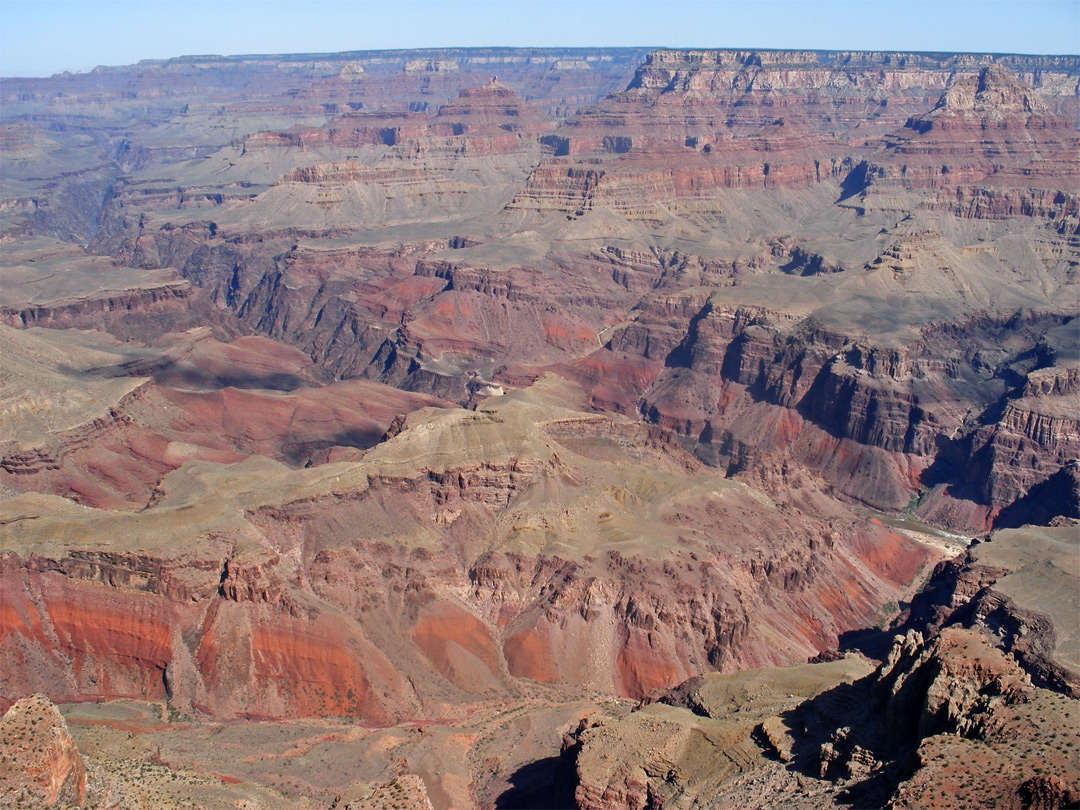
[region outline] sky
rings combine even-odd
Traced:
[[[35,76],[193,54],[313,53],[351,50],[487,46],[564,47],[620,46],[717,48],[732,47],[855,50],[950,51],[1005,53],[1080,54],[1080,0],[288,0],[0,0],[0,76]]]

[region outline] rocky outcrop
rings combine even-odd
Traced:
[[[1076,521],[1059,519],[1056,526],[1043,528],[1029,527],[997,531],[955,559],[938,565],[923,591],[912,602],[907,625],[928,633],[940,627],[955,625],[983,630],[1000,648],[1016,657],[1034,683],[1080,698],[1080,662],[1067,641],[1071,612],[1077,603],[1073,587],[1080,574],[1075,561]]]
[[[345,794],[337,798],[332,806],[332,810],[432,810],[433,806],[424,781],[416,774],[402,774],[389,782],[363,785],[351,789]]]
[[[821,776],[833,775],[854,783],[847,793],[869,803],[889,798],[880,783],[888,785],[890,768],[895,789],[888,806],[907,807],[930,801],[930,784],[951,784],[944,805],[961,806],[966,802],[1017,801],[1031,773],[1013,758],[991,778],[972,782],[968,776],[982,756],[953,776],[940,758],[946,749],[975,751],[984,745],[992,762],[1001,762],[1009,745],[1039,750],[1051,740],[1063,715],[1051,713],[1044,719],[1053,728],[1048,734],[1024,732],[1018,718],[1028,713],[1032,702],[1054,700],[1030,685],[1014,661],[993,649],[981,635],[961,630],[944,630],[938,637],[925,642],[917,632],[898,639],[877,673],[850,687],[850,697],[826,692],[810,704],[810,715],[802,722],[811,738],[836,724],[838,701],[857,702],[872,701],[878,708],[873,721],[857,721],[834,731],[818,751]],[[1076,775],[1064,761],[1053,756],[1049,769],[1064,785],[1075,781]],[[904,759],[915,749],[914,775],[906,774]]]
[[[627,715],[617,718],[597,713],[581,720],[577,728],[563,737],[562,757],[573,774],[574,798],[578,807],[595,809],[685,806],[711,806],[725,786],[747,774],[759,773],[768,763],[760,744],[761,728],[776,729],[775,737],[787,737],[781,716],[802,700],[866,673],[868,665],[855,657],[828,664],[803,665],[773,670],[752,670],[733,675],[708,675],[694,678]]]
[[[1080,771],[1059,744],[1076,745],[1076,733],[1069,718],[1076,702],[1031,685],[1014,660],[995,649],[977,632],[948,628],[929,640],[914,631],[898,637],[878,669],[863,676],[867,662],[849,658],[785,669],[696,678],[660,695],[659,701],[621,717],[593,715],[564,737],[563,758],[574,769],[575,798],[579,807],[794,807],[965,807],[995,803],[1017,807],[1033,800],[1066,803],[1076,800]]]
[[[8,708],[0,721],[0,799],[8,806],[83,807],[87,798],[87,775],[82,758],[59,711],[44,695],[36,694],[17,701]]]

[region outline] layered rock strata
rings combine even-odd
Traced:
[[[233,466],[191,463],[166,476],[150,509],[125,516],[90,510],[48,496],[24,495],[6,502],[3,655],[7,696],[45,688],[59,699],[128,696],[155,699],[220,717],[349,715],[376,722],[417,715],[472,697],[503,694],[516,677],[639,697],[698,672],[791,661],[834,645],[840,633],[865,623],[885,600],[898,597],[930,557],[897,535],[852,520],[809,484],[775,500],[717,475],[643,428],[507,395],[474,412],[417,413],[395,437],[367,452],[361,460],[292,471],[264,459]]]

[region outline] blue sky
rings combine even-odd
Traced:
[[[1040,53],[1080,53],[1080,0],[617,0],[290,0],[0,0],[0,75],[38,75],[189,54],[292,53],[374,49],[470,46],[651,46],[855,49]]]

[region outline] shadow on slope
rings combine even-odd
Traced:
[[[510,778],[511,787],[497,798],[494,805],[497,810],[573,810],[576,806],[574,799],[573,774],[569,761],[558,755],[526,764],[517,770]]]

